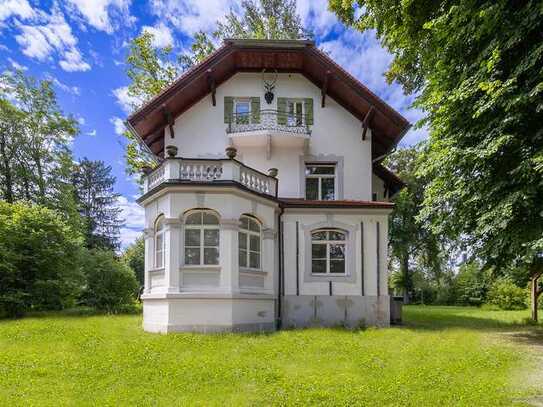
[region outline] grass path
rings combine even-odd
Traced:
[[[405,309],[406,323],[403,327],[352,332],[339,329],[313,329],[297,331],[284,331],[267,335],[204,335],[192,334],[158,335],[141,332],[141,316],[78,316],[56,315],[0,322],[0,405],[269,405],[347,405],[458,406],[537,405],[543,383],[534,357],[541,345],[541,329],[522,324],[527,312],[486,311],[473,308],[412,306]]]

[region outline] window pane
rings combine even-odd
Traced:
[[[312,240],[326,240],[327,238],[327,232],[325,231],[321,231],[317,232],[313,232],[312,235]]]
[[[204,232],[204,246],[219,246],[219,230],[217,229],[205,229]]]
[[[156,244],[155,251],[159,251],[163,250],[164,244],[163,238],[163,234],[160,234],[156,236]]]
[[[256,232],[260,232],[260,226],[258,222],[256,220],[250,219],[249,222],[249,229],[252,231]]]
[[[330,260],[330,273],[339,274],[344,274],[345,272],[345,261],[343,260]]]
[[[312,247],[312,258],[315,259],[326,259],[326,244],[313,244]]]
[[[241,220],[241,228],[244,229],[248,230],[249,227],[248,224],[249,221],[247,217],[242,217]]]
[[[240,249],[239,252],[239,267],[247,267],[247,251],[242,249]]]
[[[206,213],[203,214],[203,224],[208,225],[218,225],[219,223],[217,216],[214,215],[214,214],[206,212]]]
[[[322,178],[321,181],[321,188],[322,200],[334,200],[335,198],[334,189],[335,179],[333,178]]]
[[[198,225],[202,223],[202,213],[200,212],[196,212],[187,216],[186,220],[186,224],[192,224],[190,225],[198,224]]]
[[[333,259],[343,259],[344,257],[345,245],[341,244],[330,244],[330,258]]]
[[[330,231],[329,234],[330,235],[329,239],[332,240],[345,240],[345,235],[343,232],[335,231]]]
[[[316,178],[306,178],[306,199],[313,200],[318,200],[318,181],[320,181]]]
[[[186,229],[185,232],[185,246],[200,246],[200,229]]]
[[[260,240],[259,236],[250,235],[250,250],[255,251],[260,251]]]
[[[198,248],[186,248],[185,251],[185,264],[190,265],[199,265],[200,263],[200,249]]]
[[[247,249],[247,234],[242,232],[241,231],[238,235],[239,241],[239,248],[242,249]]]
[[[250,109],[249,102],[238,102],[240,101],[236,102],[236,113],[240,114],[241,113],[249,113]]]
[[[218,248],[204,248],[204,264],[207,265],[217,265],[219,262],[219,252]]]
[[[163,266],[163,252],[161,251],[156,253],[155,262],[155,266],[158,268],[162,268]]]
[[[250,260],[250,268],[260,268],[260,256],[258,253],[250,252],[250,256],[249,254]]]
[[[319,274],[326,273],[326,260],[312,260],[312,273]]]

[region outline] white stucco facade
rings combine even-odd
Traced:
[[[177,156],[165,160],[161,167],[146,178],[146,192],[139,202],[145,209],[145,284],[143,296],[144,330],[152,332],[198,331],[203,332],[273,330],[279,327],[299,327],[313,325],[389,325],[390,313],[387,279],[388,216],[391,206],[371,204],[372,199],[384,200],[384,183],[372,173],[371,127],[362,141],[360,121],[330,97],[326,99],[326,107],[321,107],[321,90],[300,74],[278,74],[272,104],[265,102],[261,75],[256,73],[237,73],[216,89],[216,106],[212,106],[211,95],[202,98],[174,121],[174,139],[166,131],[164,144],[177,147]],[[309,134],[284,134],[276,130],[228,134],[225,119],[225,97],[242,98],[259,98],[261,108],[276,110],[278,98],[312,100],[313,118]],[[306,167],[309,163],[335,166],[334,195],[341,205],[329,205],[325,202],[291,205],[281,198],[306,198]],[[313,268],[313,231],[340,231],[344,240],[340,241],[343,272],[318,274]],[[216,264],[187,265],[187,251],[195,249],[195,243],[189,244],[187,217],[198,211],[214,214],[218,222],[201,228],[201,256],[218,253]],[[243,267],[240,263],[246,254],[251,262],[251,250],[242,248],[240,240],[244,215],[258,222],[259,230],[254,232],[258,267]],[[231,145],[237,148],[236,160],[225,160],[225,149]],[[274,178],[265,175],[270,168],[276,168],[279,174]],[[210,246],[206,247],[204,228],[209,228]],[[332,254],[327,253],[326,264],[330,267]]]

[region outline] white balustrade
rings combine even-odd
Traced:
[[[239,183],[249,189],[259,193],[268,195],[275,196],[277,185],[277,179],[266,175],[250,168],[235,160],[223,159],[218,160],[184,159],[166,159],[160,166],[147,177],[145,193],[156,187],[163,182],[175,180],[198,182],[202,183],[218,181],[234,181]]]

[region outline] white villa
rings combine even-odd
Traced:
[[[394,205],[388,201],[404,184],[380,163],[395,147],[410,126],[405,119],[308,41],[226,40],[223,46],[128,118],[127,127],[157,159],[156,168],[145,171],[144,192],[138,201],[145,209],[145,285],[143,295],[143,329],[152,332],[197,331],[201,332],[274,330],[282,327],[390,325],[391,303],[387,282],[388,217]]]

